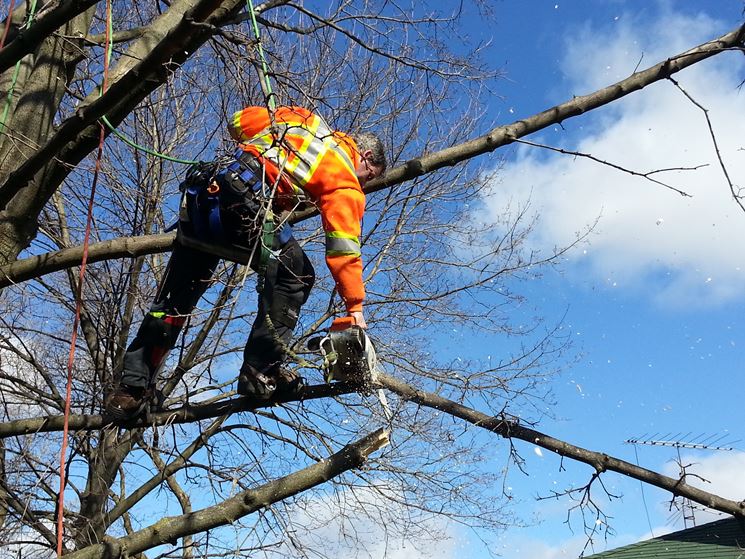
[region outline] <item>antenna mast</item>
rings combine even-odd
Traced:
[[[680,469],[679,474],[682,479],[687,473],[680,454],[680,449],[719,451],[733,451],[736,441],[730,442],[726,441],[728,434],[716,434],[712,435],[702,434],[693,436],[693,431],[685,434],[681,433],[662,435],[658,433],[651,435],[646,434],[640,437],[628,439],[623,442],[627,444],[653,446],[671,447],[676,450],[678,465]],[[696,507],[688,498],[674,497],[672,503],[681,510],[685,529],[696,525],[694,512]]]

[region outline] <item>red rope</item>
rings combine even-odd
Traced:
[[[15,0],[11,0],[10,3],[8,16],[2,38],[0,41],[0,49],[2,49],[4,45],[9,32],[9,28],[11,24],[12,20],[12,13],[14,8]]]
[[[99,142],[90,196],[88,204],[87,221],[83,245],[83,252],[76,294],[76,305],[75,316],[72,330],[70,350],[67,365],[67,379],[63,434],[62,444],[60,454],[60,482],[58,498],[57,521],[57,556],[62,557],[64,533],[64,491],[66,483],[66,469],[65,465],[68,442],[69,418],[71,405],[73,370],[78,328],[80,321],[82,303],[83,283],[87,263],[89,242],[92,225],[95,193],[100,173],[102,155],[105,137],[105,130],[103,125],[99,124],[100,130]],[[106,50],[110,41],[111,0],[107,0],[106,9],[107,18],[106,23]],[[108,83],[109,62],[107,50],[104,56],[104,70],[102,92],[106,91]]]

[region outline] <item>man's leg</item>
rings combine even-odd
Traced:
[[[281,391],[286,388],[292,390],[291,384],[296,387],[300,379],[280,370],[280,365],[285,361],[286,349],[298,320],[301,307],[307,300],[315,280],[315,275],[312,264],[298,243],[293,237],[282,248],[278,260],[267,267],[264,292],[260,294],[256,318],[244,351],[244,363],[238,392],[269,398],[277,387]],[[251,377],[258,377],[260,383],[268,386],[250,386]],[[276,272],[271,273],[271,265],[276,266]]]
[[[140,412],[148,389],[154,383],[156,374],[165,357],[175,344],[183,324],[206,289],[219,259],[215,256],[177,244],[174,249],[159,291],[151,308],[144,318],[134,339],[129,346],[125,354],[118,388],[107,401],[107,411],[121,417],[130,417]]]

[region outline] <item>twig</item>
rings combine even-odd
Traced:
[[[663,172],[676,171],[687,171],[696,170],[709,165],[703,164],[692,167],[678,167],[659,169],[643,173],[629,169],[617,164],[599,158],[591,154],[560,148],[520,139],[515,139],[514,142],[557,152],[563,154],[586,158],[601,164],[634,176],[641,177],[654,183],[669,189],[685,197],[692,197],[691,195],[682,190],[651,177],[651,175]]]
[[[739,193],[742,189],[738,187],[737,192],[728,172],[723,160],[721,154],[713,127],[707,109],[697,101],[684,89],[680,85],[673,77],[667,78],[697,107],[703,112],[705,117],[716,155],[734,200],[743,211],[745,211],[745,206],[742,195]]]

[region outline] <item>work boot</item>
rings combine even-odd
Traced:
[[[117,421],[125,421],[134,418],[142,413],[148,403],[148,390],[141,387],[135,387],[124,385],[120,385],[107,399],[105,405],[105,411]]]
[[[277,388],[277,381],[274,377],[269,375],[268,372],[260,371],[248,364],[244,364],[241,370],[238,378],[237,391],[240,395],[249,397],[258,401],[266,401],[272,398]]]
[[[303,394],[305,387],[305,380],[299,375],[292,370],[282,367],[277,368],[276,381],[277,385],[275,390],[277,397],[289,399],[299,399]]]

